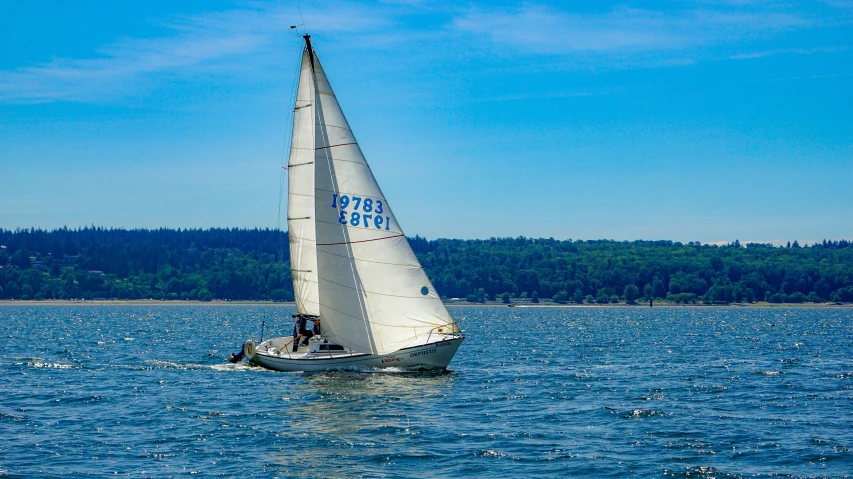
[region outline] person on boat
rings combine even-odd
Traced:
[[[296,315],[296,320],[294,324],[293,337],[294,337],[292,351],[297,352],[301,338],[302,341],[302,346],[308,346],[310,338],[319,333],[319,318],[310,318],[304,315]],[[311,320],[314,324],[311,330],[307,328],[307,322]]]

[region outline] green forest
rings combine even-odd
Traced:
[[[681,303],[786,302],[853,302],[853,244],[844,240],[801,246],[795,241],[784,247],[734,242],[724,246],[704,245],[698,242],[594,240],[590,241],[520,238],[493,238],[485,240],[427,239],[416,236],[408,239],[440,295],[449,300],[456,298],[469,301],[588,303],[635,302],[651,298]],[[289,301],[294,298],[290,276],[287,232],[265,229],[114,229],[87,227],[80,229],[30,230],[0,230],[0,299],[62,299],[255,300]]]

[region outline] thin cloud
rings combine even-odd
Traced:
[[[607,66],[618,67],[686,65],[696,63],[701,48],[753,39],[815,24],[809,15],[790,13],[772,2],[733,0],[725,2],[692,3],[700,6],[668,12],[620,7],[597,15],[530,6],[510,10],[439,8],[435,12],[414,7],[417,13],[426,13],[426,26],[411,26],[393,19],[412,14],[413,6],[400,7],[396,2],[370,7],[342,3],[323,10],[305,10],[304,23],[311,32],[322,33],[335,44],[345,44],[348,49],[390,50],[407,44],[410,51],[424,56],[468,38],[469,53],[501,47],[512,53],[535,53],[555,56],[552,61],[537,67],[554,69]],[[154,39],[130,38],[107,45],[85,58],[62,58],[0,72],[0,103],[33,103],[57,101],[103,102],[151,87],[161,75],[185,77],[202,74],[239,75],[249,79],[266,69],[298,18],[297,10],[261,3],[261,7],[187,16],[171,16],[162,23],[168,34]],[[755,58],[780,51],[743,53],[736,58]],[[421,45],[435,45],[430,50]]]
[[[834,47],[797,48],[795,48],[768,50],[739,54],[729,57],[736,60],[743,59],[753,59],[782,54],[789,54],[808,55],[818,53],[832,53],[849,50],[850,46],[838,46]]]
[[[270,49],[275,41],[283,35],[290,34],[295,15],[280,9],[236,10],[189,16],[173,16],[163,25],[169,29],[171,35],[153,39],[124,39],[102,48],[91,58],[62,58],[9,71],[0,71],[0,103],[35,103],[57,101],[94,101],[103,100],[137,87],[137,83],[149,75],[159,73],[186,75],[208,72],[240,71],[245,67],[244,62],[247,57]],[[361,9],[343,8],[332,14],[305,13],[305,22],[315,31],[331,33],[345,33],[382,25],[387,20]]]
[[[796,81],[820,79],[824,79],[853,76],[853,73],[839,73],[837,74],[831,74],[815,75],[791,77],[774,78],[751,80],[745,80],[740,83],[758,83],[769,82],[792,81]]]
[[[614,88],[584,89],[579,90],[548,93],[536,94],[529,94],[507,95],[494,97],[474,98],[465,101],[468,103],[482,103],[512,101],[522,101],[551,99],[578,98],[621,93],[627,90],[624,87]]]
[[[472,12],[453,20],[453,28],[460,32],[486,36],[496,43],[529,49],[537,53],[561,53],[577,51],[601,51],[659,47],[676,41],[670,33],[657,28],[662,19],[652,15],[639,15],[632,11],[615,12],[605,15],[584,15],[558,12],[536,7],[529,7],[515,12]],[[629,23],[633,28],[626,28]]]
[[[822,0],[822,2],[830,6],[835,8],[842,9],[853,10],[853,0]]]
[[[753,37],[771,32],[807,26],[810,22],[805,18],[786,12],[696,9],[666,13],[649,10],[622,8],[601,14],[584,14],[554,10],[538,7],[525,7],[514,11],[473,11],[454,19],[453,28],[458,32],[487,37],[496,44],[529,50],[538,54],[607,53],[643,52],[686,49],[697,46]]]

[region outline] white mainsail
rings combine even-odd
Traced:
[[[378,185],[351,131],[318,59],[306,40],[296,107],[288,199],[298,204],[287,207],[291,231],[291,263],[299,312],[309,314],[317,310],[321,319],[323,336],[355,351],[376,354],[388,354],[418,342],[437,329],[455,330],[455,324],[420,265]],[[309,117],[313,119],[312,158],[304,157],[306,122]],[[313,160],[312,174],[306,172],[310,167],[295,166]],[[300,217],[313,217],[311,222]],[[304,202],[314,200],[310,207]]]
[[[288,205],[287,216],[291,270],[297,313],[317,316],[320,314],[317,276],[316,239],[314,219],[314,123],[314,83],[309,56],[307,50],[303,52],[295,105],[290,153],[288,163]]]

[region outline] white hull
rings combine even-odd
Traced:
[[[390,354],[376,355],[344,351],[338,352],[306,352],[307,348],[301,346],[296,353],[271,351],[269,345],[286,338],[277,338],[261,343],[250,358],[251,362],[267,368],[279,371],[311,371],[357,369],[398,368],[427,369],[446,369],[465,337],[460,336],[449,336],[438,341],[402,349]]]

